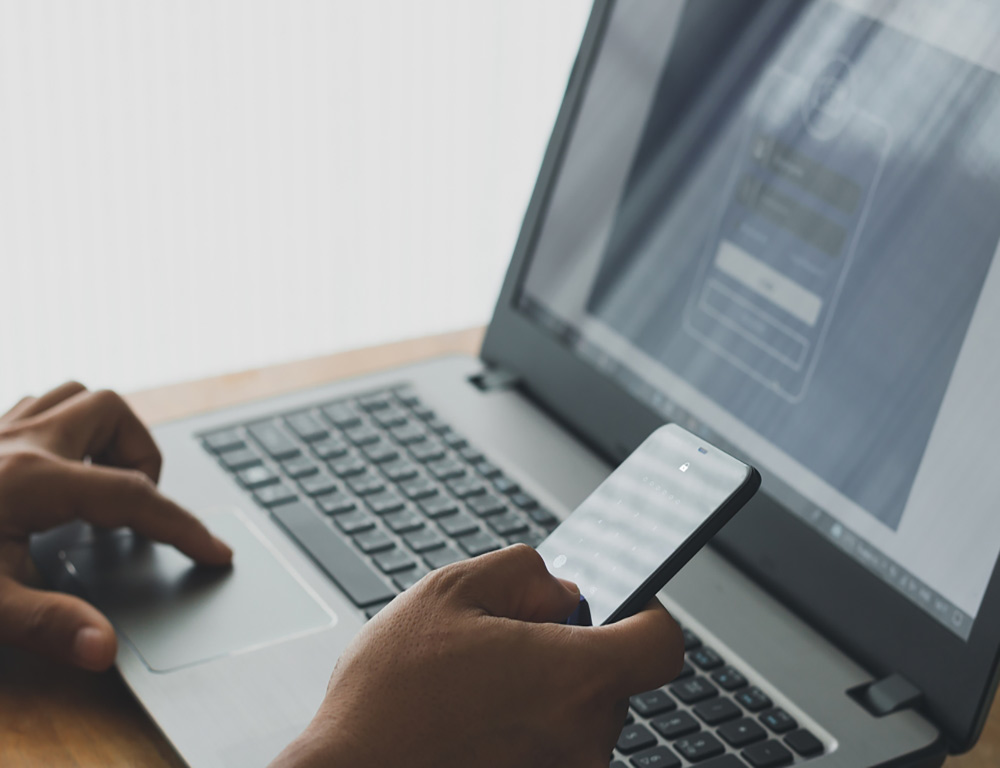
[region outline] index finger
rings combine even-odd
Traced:
[[[31,425],[46,447],[64,458],[78,460],[88,456],[98,463],[141,471],[154,481],[158,480],[162,461],[160,453],[149,431],[121,396],[111,390],[82,391],[32,418]]]
[[[9,504],[4,526],[23,536],[79,519],[103,527],[127,526],[139,534],[173,546],[196,561],[213,565],[223,565],[231,562],[232,550],[214,536],[199,519],[160,493],[146,475],[135,471],[96,466],[42,456],[25,458],[5,489],[5,497]]]

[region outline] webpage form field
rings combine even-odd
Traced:
[[[787,400],[798,403],[804,395],[868,211],[890,143],[890,131],[882,121],[852,103],[850,64],[835,58],[810,82],[774,67],[762,80],[753,102],[719,213],[715,236],[710,239],[685,315],[685,329],[705,346]]]

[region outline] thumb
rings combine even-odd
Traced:
[[[549,572],[541,556],[528,545],[518,544],[498,551],[483,555],[461,564],[465,571],[463,580],[467,595],[479,607],[494,616],[533,622],[547,622],[564,621],[579,604],[579,591],[575,584],[554,577]]]
[[[117,646],[115,634],[110,622],[92,606],[79,598],[64,594],[29,588],[9,579],[1,579],[0,584],[0,644],[17,646],[64,663],[96,671],[107,669],[114,662]]]

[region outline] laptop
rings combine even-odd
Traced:
[[[654,429],[674,421],[762,469],[763,491],[663,590],[662,599],[684,627],[688,662],[676,682],[634,697],[612,766],[934,766],[975,744],[994,693],[1000,644],[1000,522],[994,436],[1000,433],[996,331],[1000,324],[1000,52],[1000,9],[978,3],[743,0],[601,2],[594,6],[480,356],[439,359],[166,424],[154,431],[166,459],[161,486],[234,546],[236,567],[224,574],[201,571],[173,550],[118,532],[71,526],[34,541],[35,557],[56,585],[89,597],[112,618],[120,638],[117,666],[130,688],[182,757],[193,766],[263,766],[307,724],[320,702],[335,659],[370,617],[432,569],[515,542],[536,544]]]

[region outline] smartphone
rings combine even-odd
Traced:
[[[585,501],[537,547],[551,573],[577,583],[589,609],[589,621],[595,625],[609,624],[638,612],[757,491],[761,481],[759,472],[677,425],[672,423],[655,430]]]

